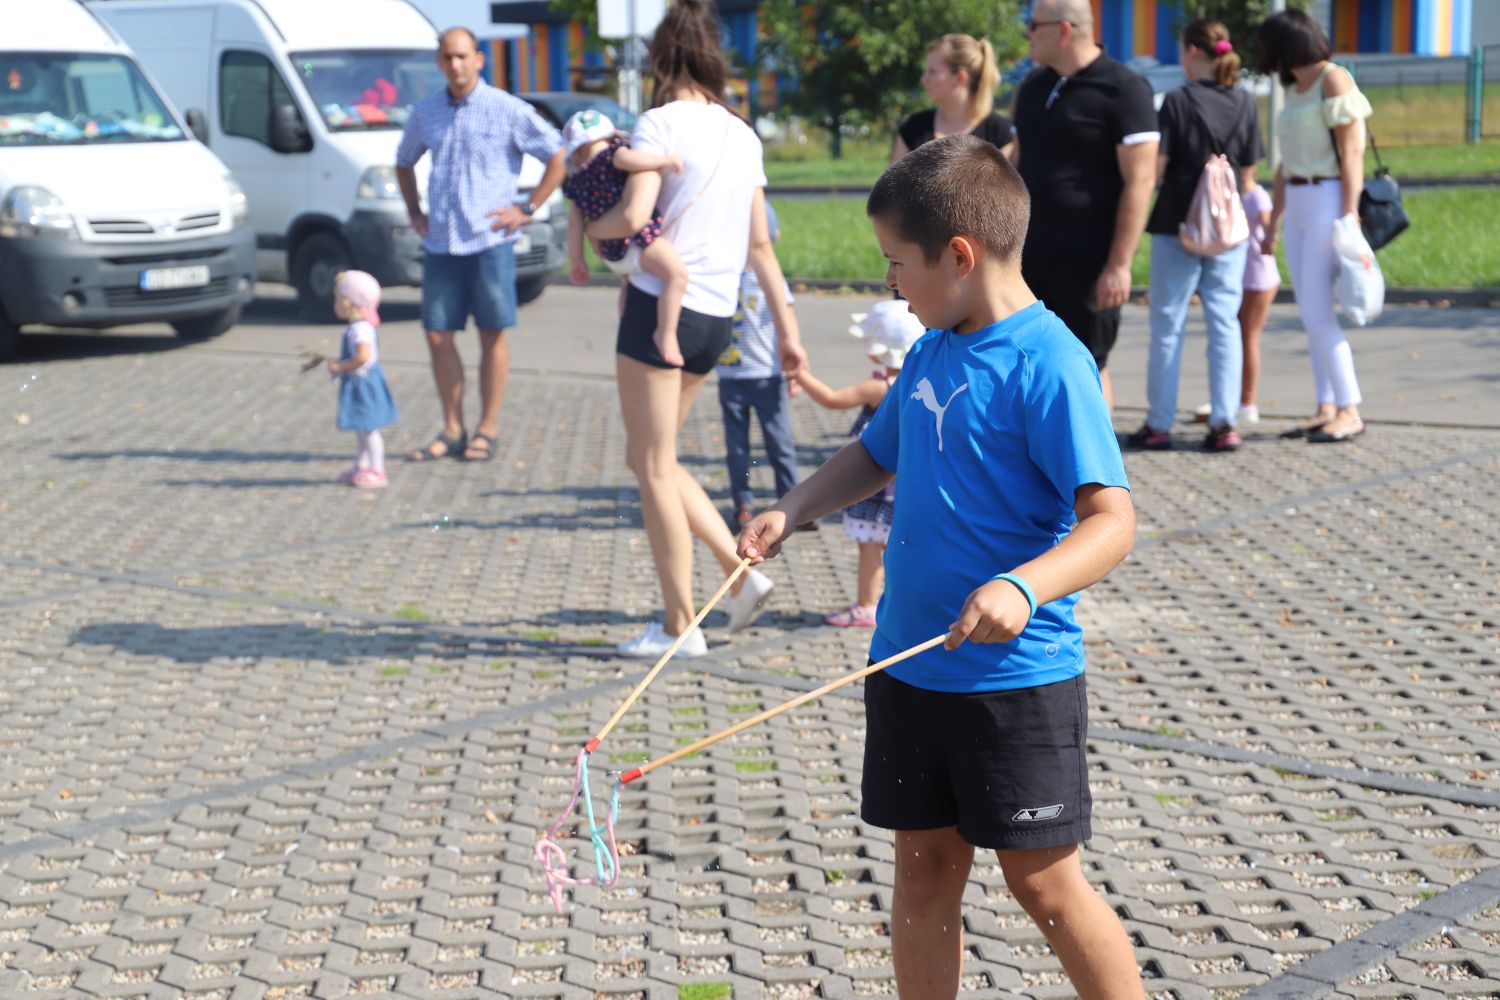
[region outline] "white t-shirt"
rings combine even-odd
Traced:
[[[378,341],[376,328],[366,320],[356,320],[346,328],[345,335],[347,357],[353,358],[359,344],[366,343],[370,345],[370,356],[367,362],[352,373],[357,374],[365,374],[378,360]]]
[[[645,112],[637,121],[630,144],[635,150],[683,158],[683,172],[663,174],[657,208],[668,224],[663,234],[672,241],[690,276],[683,307],[709,316],[730,317],[736,312],[740,277],[746,266],[753,190],[766,185],[761,142],[748,125],[720,105],[678,101]],[[664,283],[643,271],[629,280],[644,292],[659,297]]]

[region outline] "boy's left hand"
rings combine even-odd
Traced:
[[[1022,632],[1030,617],[1030,608],[1025,597],[1014,585],[1002,580],[995,580],[982,585],[970,594],[958,618],[950,627],[944,649],[953,650],[965,640],[978,643],[1009,642]]]
[[[684,168],[684,162],[681,156],[673,155],[666,156],[667,164],[663,169],[663,173],[681,173]]]

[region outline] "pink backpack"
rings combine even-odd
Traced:
[[[1208,157],[1189,206],[1186,218],[1179,228],[1179,237],[1184,247],[1191,253],[1202,256],[1216,256],[1248,240],[1250,235],[1248,221],[1243,208],[1236,171],[1221,150]],[[1189,99],[1214,149],[1221,149],[1197,103]]]

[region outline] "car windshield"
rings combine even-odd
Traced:
[[[556,94],[552,95],[526,95],[530,102],[549,111],[560,127],[575,113],[585,110],[594,110],[607,117],[616,129],[627,131],[633,129],[637,117],[613,99],[602,95],[582,94]]]
[[[447,84],[437,67],[433,50],[370,50],[351,52],[310,52],[291,55],[292,62],[330,130],[400,129],[407,120],[415,103],[422,98],[443,88]]]
[[[0,146],[139,142],[184,140],[185,135],[163,102],[131,59],[121,55],[23,52],[0,52]]]

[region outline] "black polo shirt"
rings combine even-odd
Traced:
[[[1151,87],[1146,79],[1102,52],[1096,60],[1066,79],[1049,67],[1040,66],[1023,81],[1016,97],[1014,123],[1020,146],[1020,172],[1031,194],[1031,219],[1024,253],[1029,254],[1064,254],[1102,263],[1112,242],[1118,206],[1124,183],[1118,166],[1117,147],[1128,138],[1156,135],[1158,127]]]
[[[1209,80],[1201,80],[1167,93],[1158,117],[1161,134],[1160,154],[1169,158],[1154,206],[1146,226],[1146,233],[1175,236],[1186,215],[1208,156],[1222,152],[1234,168],[1254,166],[1263,155],[1257,107],[1253,95],[1247,90],[1223,86]]]

